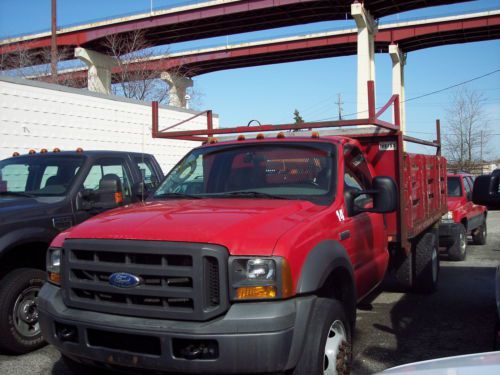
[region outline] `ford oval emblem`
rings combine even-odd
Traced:
[[[121,273],[114,273],[109,276],[109,283],[112,285],[116,287],[125,288],[129,288],[138,286],[141,282],[141,280],[139,277],[132,274],[120,272]]]

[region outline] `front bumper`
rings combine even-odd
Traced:
[[[439,245],[442,246],[450,246],[453,244],[459,233],[459,223],[451,222],[442,222],[439,226]]]
[[[295,367],[305,339],[310,316],[316,297],[308,296],[281,301],[233,304],[224,315],[206,322],[179,321],[131,317],[69,308],[64,305],[60,288],[46,282],[39,294],[38,299],[39,318],[44,338],[66,356],[90,365],[128,369],[132,372],[138,368],[148,370],[194,373],[248,373],[279,372]],[[187,359],[178,356],[177,343],[197,343],[201,341],[216,343],[216,356],[209,359]],[[61,338],[60,330],[62,326],[76,327],[77,339],[67,340]],[[144,344],[130,346],[130,340],[144,340]],[[157,348],[151,349],[151,343],[157,343]]]

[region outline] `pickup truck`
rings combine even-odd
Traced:
[[[464,173],[458,173],[456,174],[448,174],[447,180],[448,200],[448,212],[442,218],[442,222],[439,228],[440,240],[440,245],[447,248],[448,255],[451,260],[461,261],[466,258],[467,237],[470,233],[474,244],[481,245],[486,244],[487,234],[486,217],[487,219],[487,210],[485,206],[479,205],[472,202],[472,193],[474,180],[472,175]]]
[[[0,349],[14,353],[24,353],[35,349],[44,344],[38,320],[36,298],[45,279],[45,264],[48,246],[57,234],[108,208],[106,199],[111,200],[113,207],[139,201],[157,186],[163,177],[161,169],[153,156],[145,154],[107,151],[61,151],[55,148],[53,153],[43,149],[41,153],[31,152],[27,155],[19,155],[0,161]],[[120,184],[121,194],[108,196],[107,189],[116,184]]]

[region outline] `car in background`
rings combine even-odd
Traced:
[[[163,179],[163,174],[155,158],[148,154],[108,151],[61,151],[55,148],[53,153],[43,149],[39,154],[32,151],[27,155],[14,154],[11,158],[0,161],[0,349],[17,354],[29,352],[44,344],[39,324],[36,300],[39,291],[46,278],[45,268],[47,248],[57,234],[97,214],[118,206],[140,201]]]
[[[473,243],[477,245],[482,245],[486,244],[487,234],[486,217],[487,219],[487,209],[485,206],[476,204],[472,201],[472,195],[474,180],[472,175],[464,173],[457,173],[455,174],[448,174],[447,178],[448,194],[448,212],[442,217],[442,221],[439,227],[440,246],[446,247],[449,258],[455,261],[463,261],[466,257],[466,252],[468,237],[469,233],[472,237]]]

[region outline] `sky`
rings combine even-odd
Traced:
[[[194,89],[199,98],[196,104],[198,109],[211,109],[219,115],[222,126],[245,125],[252,119],[271,124],[292,122],[293,113],[296,108],[307,122],[337,118],[338,114],[336,102],[340,93],[342,98],[344,115],[356,112],[356,56],[349,56],[238,69],[216,72],[194,77]],[[461,83],[500,69],[500,40],[437,47],[413,52],[408,54],[405,70],[405,87],[407,100]],[[58,27],[80,24],[123,15],[149,11],[152,4],[154,10],[203,1],[190,0],[58,0]],[[50,0],[0,0],[0,39],[12,36],[50,30]],[[441,119],[442,133],[447,134],[447,112],[456,89],[452,89],[406,102],[407,130],[409,135],[426,139],[434,139],[436,119]],[[354,27],[353,21],[319,23],[222,37],[168,46],[169,51],[194,49],[254,40]],[[493,134],[489,141],[488,158],[500,158],[500,71],[486,77],[474,80],[464,86],[483,95],[485,116]],[[500,0],[479,0],[461,4],[429,8],[391,16],[379,21],[383,23],[400,20],[437,17],[485,10],[500,9]],[[391,96],[391,61],[388,54],[376,54],[376,88],[377,106],[383,105]],[[410,151],[433,151],[420,146],[411,146]]]

